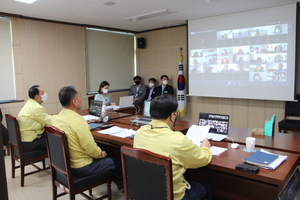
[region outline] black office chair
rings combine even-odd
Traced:
[[[80,194],[88,199],[94,199],[90,197],[92,194],[92,188],[107,183],[107,194],[106,194],[96,199],[98,200],[107,198],[110,200],[112,199],[111,188],[111,177],[112,175],[110,171],[103,172],[94,174],[89,176],[76,176],[72,175],[71,171],[69,151],[68,147],[67,140],[65,133],[53,127],[46,127],[46,138],[51,168],[52,180],[53,198],[54,200],[63,195],[68,194],[70,195],[70,200],[75,200],[75,195]],[[57,194],[57,186],[65,192]],[[89,190],[89,196],[83,192]]]
[[[121,149],[121,155],[123,175],[124,187],[125,196],[126,200],[149,200],[160,199],[173,200],[173,190],[172,167],[172,163],[171,158],[159,155],[143,149],[134,148],[122,146]]]
[[[46,167],[45,160],[47,157],[48,159],[48,154],[46,150],[39,150],[27,152],[23,152],[21,144],[21,136],[18,122],[16,118],[10,114],[5,115],[6,119],[7,127],[9,134],[9,138],[11,154],[12,174],[12,178],[15,178],[15,170],[16,168],[20,168],[21,172],[21,187],[25,186],[24,185],[24,180],[25,176],[49,169],[49,167]],[[29,164],[36,168],[37,170],[26,173],[25,172],[25,166],[29,165]],[[34,163],[40,162],[41,160],[43,167],[41,168]],[[18,166],[16,166],[15,160],[16,162],[17,161],[21,164]]]
[[[285,134],[288,131],[300,131],[300,119],[294,119],[291,117],[300,117],[300,104],[299,100],[294,102],[286,101],[285,104],[285,114],[284,119],[278,122],[279,133],[280,132],[283,130]]]

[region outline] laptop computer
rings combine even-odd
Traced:
[[[143,117],[141,118],[130,120],[131,123],[137,123],[142,125],[149,124],[152,120],[151,116],[150,115],[150,109],[151,101],[149,101],[145,100],[144,103],[143,113]]]
[[[209,125],[210,127],[207,137],[209,139],[216,141],[220,141],[226,138],[227,138],[228,134],[229,124],[229,115],[220,114],[206,113],[200,112],[199,115],[199,126],[205,126]]]
[[[123,108],[134,107],[133,102],[133,96],[122,96],[124,97],[120,97],[119,102],[119,106],[113,106],[113,109],[116,110]]]
[[[284,186],[280,193],[278,197],[278,200],[293,200],[300,199],[300,166],[298,166],[294,171],[292,175],[291,175],[289,179]]]
[[[90,105],[89,111],[89,115],[84,115],[83,118],[87,121],[89,121],[100,120],[101,116],[102,108],[102,101],[95,100],[91,100]]]

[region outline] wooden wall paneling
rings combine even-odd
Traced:
[[[266,108],[265,109],[266,101],[262,100],[249,100],[248,109],[248,113],[249,119],[248,124],[248,128],[253,129],[251,128],[256,128],[258,125],[258,128],[262,128],[264,127],[264,123],[266,119],[265,118],[265,113],[264,115]]]
[[[203,101],[204,105],[204,110],[200,112],[214,113],[218,113],[218,98],[210,97],[204,97]]]
[[[248,100],[246,99],[233,99],[232,101],[233,107],[232,114],[230,117],[230,126],[243,128],[247,128],[248,122]]]
[[[218,112],[216,113],[224,114],[228,114],[226,115],[232,116],[233,110],[233,99],[225,98],[217,98],[218,103],[217,104],[217,108]]]
[[[51,110],[47,109],[48,113],[57,113],[61,110],[55,104],[59,103],[58,96],[58,92],[63,86],[73,84],[82,95],[82,99],[86,99],[86,87],[85,56],[84,33],[84,27],[59,24],[37,21],[21,19],[19,20],[21,40],[20,42],[21,46],[22,73],[24,89],[23,90],[23,97],[26,101],[28,99],[27,92],[30,87],[35,84],[40,84],[48,95],[48,101],[44,103],[45,107],[50,107]]]

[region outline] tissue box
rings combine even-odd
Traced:
[[[252,130],[252,134],[259,135],[264,135],[264,129],[262,128],[253,128]]]

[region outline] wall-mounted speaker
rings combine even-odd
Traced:
[[[139,49],[142,49],[146,47],[145,38],[137,38],[137,41],[138,45],[137,45]]]

